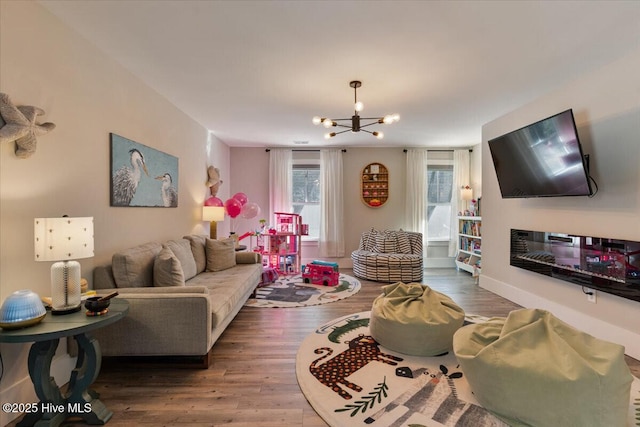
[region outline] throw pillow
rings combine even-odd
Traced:
[[[112,257],[112,267],[114,278],[118,288],[146,287],[153,285],[153,276],[154,262],[157,255],[162,250],[162,245],[156,242],[152,242],[134,247],[114,254]]]
[[[376,234],[376,244],[372,252],[381,253],[398,253],[396,231],[386,230],[385,232]]]
[[[397,239],[398,253],[405,254],[410,254],[412,253],[411,248],[411,244],[408,236],[406,232],[401,229],[401,230],[396,233]]]
[[[166,243],[166,245],[174,254],[180,262],[184,275],[184,280],[189,280],[197,274],[197,268],[189,240],[185,239],[181,239],[179,240],[171,240]]]
[[[159,287],[181,286],[185,286],[185,279],[181,264],[177,257],[168,247],[164,247],[157,256],[154,263],[153,273],[153,280],[154,286]]]
[[[373,228],[373,227],[368,231],[363,233],[361,237],[360,248],[361,249],[369,251],[373,251],[373,249],[375,246],[375,237],[378,232],[378,231]]]
[[[192,252],[196,265],[196,270],[198,274],[206,270],[206,244],[207,236],[203,235],[189,235],[183,237],[190,241],[191,248]]]
[[[206,246],[206,258],[207,256],[206,270],[212,272],[224,270],[236,266],[235,249],[235,240],[228,238],[230,239],[219,240],[207,239]]]

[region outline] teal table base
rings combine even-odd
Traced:
[[[57,316],[48,313],[40,323],[21,329],[0,329],[0,342],[15,343],[33,343],[30,349],[28,359],[28,370],[36,394],[40,402],[34,406],[29,406],[29,411],[17,425],[21,427],[26,426],[60,426],[68,417],[79,418],[92,425],[102,425],[109,421],[113,414],[99,399],[98,393],[88,389],[97,378],[101,367],[101,350],[98,342],[89,332],[115,323],[128,313],[129,305],[125,299],[115,298],[111,301],[109,312],[101,316],[86,316],[84,312],[78,312]],[[60,339],[72,336],[78,345],[78,354],[75,368],[71,372],[67,390],[63,394],[51,374],[51,364]]]
[[[26,414],[22,420],[17,424],[18,427],[37,426],[58,426],[69,417],[80,417],[88,424],[95,425],[103,425],[114,415],[98,398],[100,394],[88,388],[97,378],[101,365],[101,351],[98,341],[86,333],[73,336],[78,345],[78,355],[75,369],[72,370],[67,392],[63,395],[50,372],[52,360],[60,339],[36,342],[32,345],[28,360],[28,369],[37,395],[40,400],[37,412]]]

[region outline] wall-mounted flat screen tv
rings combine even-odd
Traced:
[[[578,135],[572,110],[570,109],[496,138],[488,142],[500,189],[503,198],[520,198],[570,196],[590,196],[592,192],[587,166]]]

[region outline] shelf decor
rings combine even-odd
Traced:
[[[361,175],[361,199],[365,205],[375,208],[379,207],[385,204],[389,195],[389,175],[388,170],[382,163],[370,163],[363,168]]]

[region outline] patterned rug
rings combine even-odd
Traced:
[[[309,284],[305,284],[300,274],[292,276],[285,276],[281,277],[274,283],[267,286],[263,286],[258,288],[254,297],[248,299],[244,306],[259,307],[284,308],[308,306],[324,304],[333,302],[347,298],[355,294],[360,290],[361,284],[356,278],[345,274],[340,274],[338,286],[328,286]]]
[[[303,393],[316,412],[332,427],[360,426],[389,427],[423,427],[440,426],[507,427],[507,425],[480,406],[472,394],[464,374],[460,371],[454,353],[433,357],[410,356],[390,351],[379,345],[369,336],[369,322],[370,312],[361,312],[336,319],[320,327],[304,340],[297,354],[296,371],[298,382]],[[628,426],[640,426],[640,382],[637,378],[633,381]],[[477,316],[467,316],[466,322],[478,322],[487,319]],[[345,366],[349,366],[350,374],[339,377]],[[345,387],[343,383],[351,383],[352,388]]]

